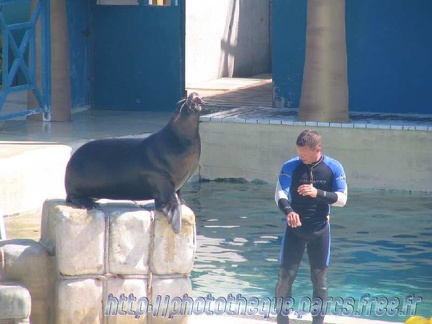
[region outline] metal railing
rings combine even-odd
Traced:
[[[51,71],[50,66],[51,62],[50,51],[50,0],[0,0],[0,25],[2,46],[1,47],[1,65],[0,120],[4,120],[42,113],[45,121],[51,120]],[[1,113],[9,94],[23,91],[31,91],[35,98],[37,103],[37,107],[30,109],[24,109],[3,114]],[[28,21],[15,23],[10,23],[4,13],[5,7],[26,3],[32,6],[31,14]],[[17,31],[22,31],[23,35],[21,39],[16,38]],[[19,72],[23,80],[17,84],[16,80]],[[40,22],[40,29],[38,26]]]

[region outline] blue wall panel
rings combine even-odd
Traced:
[[[86,106],[90,104],[90,64],[91,60],[90,51],[90,2],[87,0],[72,0],[66,1],[68,19],[69,53],[70,64],[69,65],[71,90],[72,106],[74,108],[82,106]]]
[[[348,54],[348,75],[350,91],[350,111],[371,111],[393,113],[432,113],[432,0],[414,0],[410,1],[402,0],[363,0],[361,1],[347,1],[347,17],[346,21]]]
[[[346,17],[348,64],[349,96],[350,111],[398,113],[409,113],[432,114],[432,1],[428,0],[363,0],[361,1],[346,1]],[[301,86],[304,61],[306,21],[306,1],[292,0],[273,0],[273,78],[275,89],[275,103],[285,107],[298,107],[301,93]]]
[[[174,111],[177,102],[184,94],[184,27],[182,6],[163,7],[141,6],[109,6],[93,5],[93,82],[93,108],[98,109],[168,111]]]
[[[272,74],[274,86],[274,104],[278,107],[299,107],[299,103],[301,91],[304,62],[305,44],[306,18],[307,1],[289,0],[273,0],[272,15],[272,54],[273,70]]]

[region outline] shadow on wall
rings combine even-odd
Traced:
[[[250,77],[254,75],[270,72],[271,67],[270,58],[270,2],[261,0],[247,1],[231,0],[226,15],[225,31],[220,43],[221,47],[221,52],[219,72],[219,77]]]
[[[246,1],[232,0],[188,0],[186,7],[186,85],[225,77],[247,77],[271,72],[270,37],[270,0],[250,0]]]

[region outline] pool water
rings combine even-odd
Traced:
[[[328,276],[329,296],[342,298],[344,302],[350,297],[357,302],[362,296],[371,302],[355,315],[352,310],[358,310],[357,305],[343,315],[402,322],[414,312],[429,318],[432,314],[432,195],[419,193],[357,190],[350,189],[347,205],[343,208],[332,207],[331,226],[332,239],[331,260]],[[244,297],[273,298],[278,272],[278,260],[282,235],[285,225],[285,219],[274,202],[274,185],[247,182],[241,183],[212,181],[185,185],[182,190],[182,197],[195,213],[197,222],[197,251],[192,277],[194,296],[204,297],[210,294],[216,298],[240,294]],[[294,300],[300,301],[312,294],[306,253],[293,288]],[[399,307],[394,308],[381,304],[381,309],[371,301],[375,297],[391,302],[400,301]],[[408,296],[414,294],[415,303],[402,303]]]

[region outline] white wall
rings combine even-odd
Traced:
[[[315,129],[322,134],[324,154],[334,157],[344,165],[349,187],[353,188],[374,189],[388,189],[432,192],[432,131],[424,131],[329,127],[319,127]],[[200,130],[202,141],[202,152],[200,162],[200,177],[211,180],[219,178],[243,178],[249,181],[259,179],[275,184],[283,162],[296,155],[295,146],[295,141],[299,133],[306,128],[314,127],[280,125],[240,123],[234,122],[205,122],[201,123]]]
[[[270,72],[270,0],[186,0],[186,84],[225,77],[248,77],[259,74]]]

